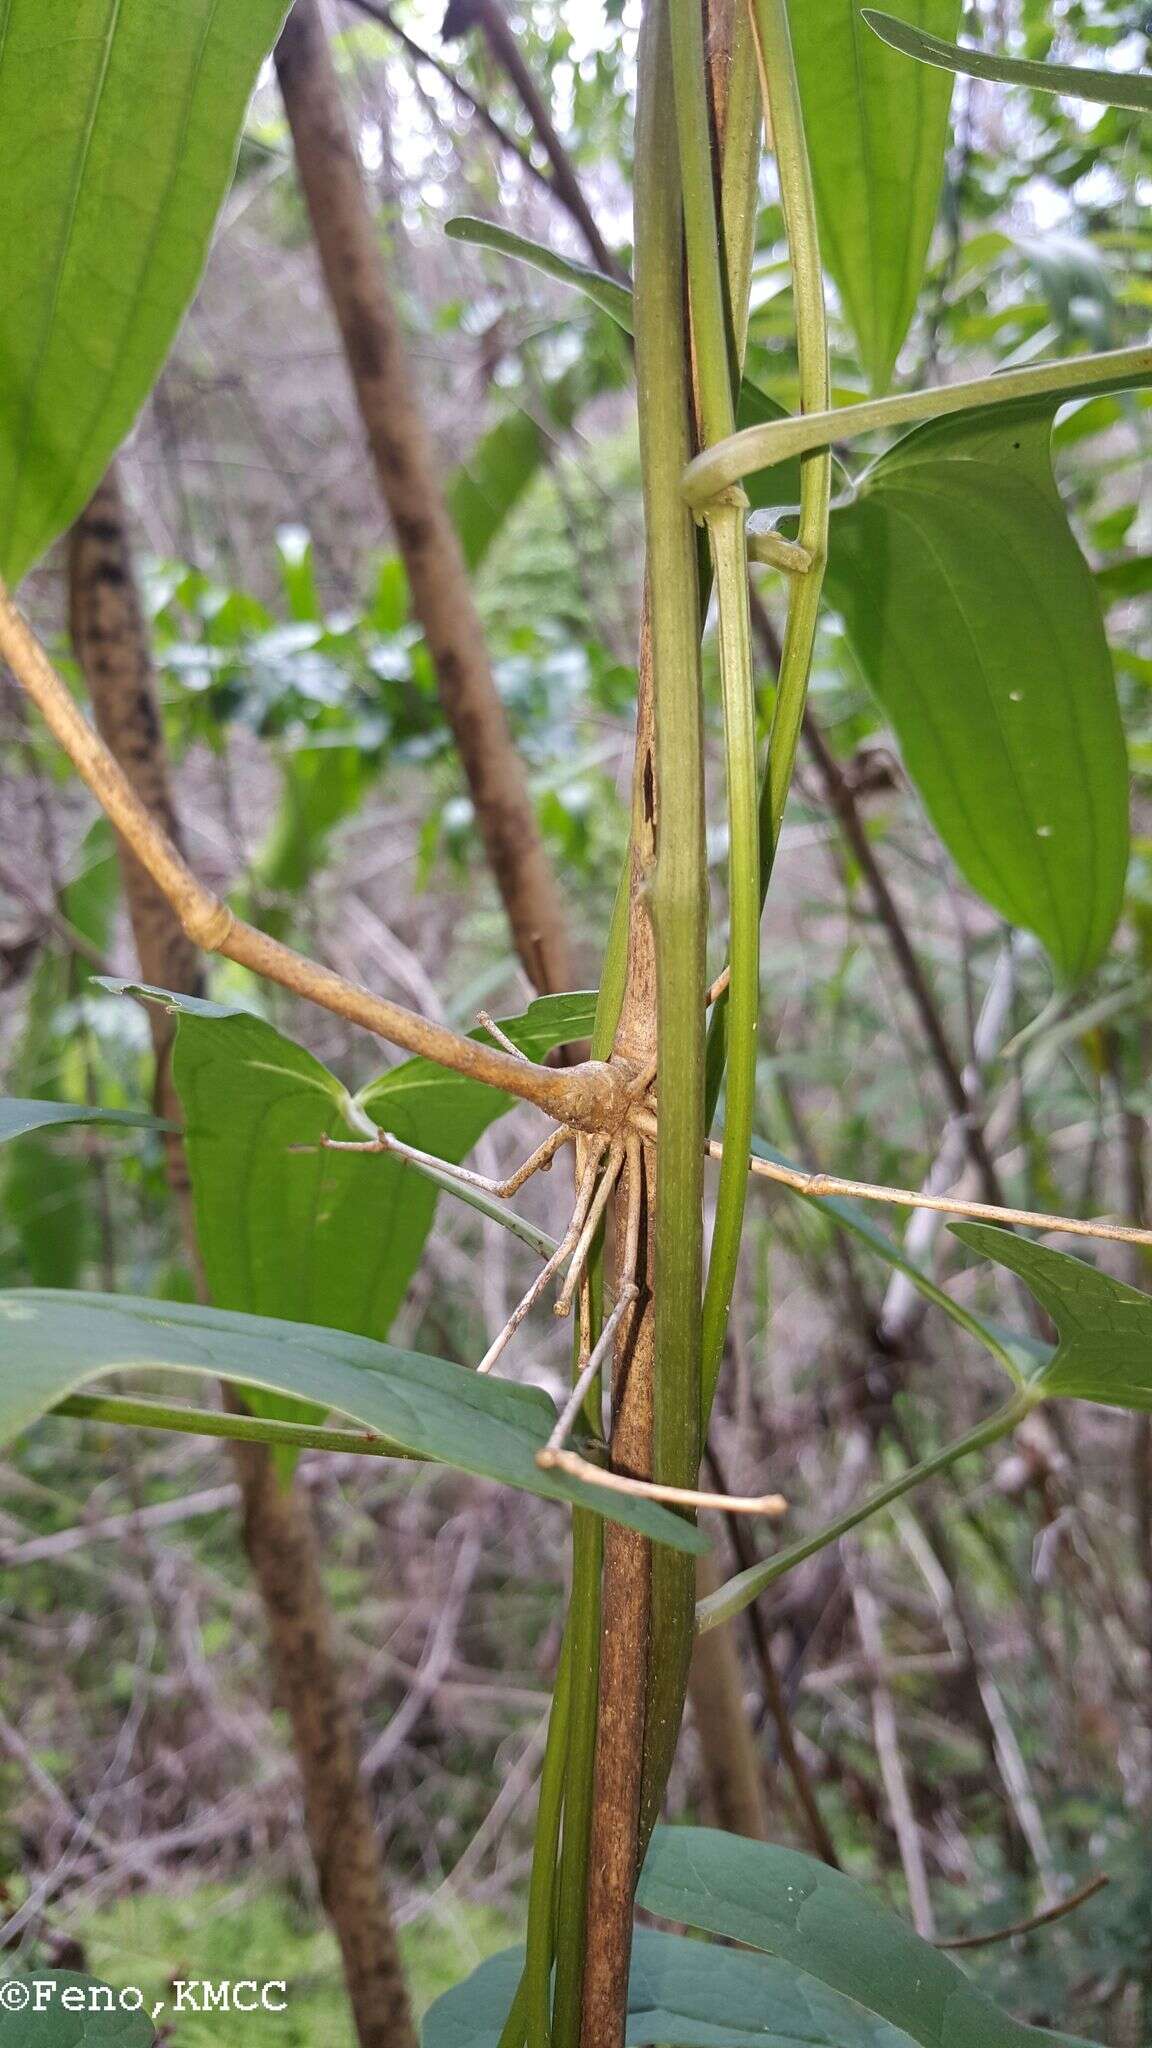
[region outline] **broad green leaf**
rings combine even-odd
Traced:
[[[157,2037],[147,2012],[120,2009],[120,1993],[100,1980],[70,1971],[44,1971],[26,1976],[14,1974],[6,1979],[7,1992],[0,1992],[0,2048],[151,2048]],[[12,2000],[15,1985],[27,1989],[27,2003],[18,2004]]]
[[[725,1937],[783,1959],[854,2001],[858,2007],[902,2031],[909,2041],[927,2048],[1090,2048],[1088,2044],[1021,2024],[999,2011],[950,1958],[913,1933],[902,1921],[841,1872],[798,1852],[703,1828],[663,1827],[656,1829],[638,1888],[638,1904],[660,1917]]]
[[[1071,533],[1050,465],[1051,399],[930,423],[906,436],[865,474],[854,503],[835,516],[828,584],[864,674],[896,733],[910,774],[942,839],[967,880],[1004,917],[1041,938],[1061,982],[1074,982],[1095,967],[1108,945],[1120,911],[1128,853],[1128,791],[1126,757],[1112,668],[1092,577]]]
[[[625,2048],[908,2048],[905,2036],[808,1976],[777,1960],[651,1929],[638,1929],[634,1937]],[[422,2048],[496,2048],[520,1976],[524,1951],[513,1949],[491,1958],[432,2005],[423,2021]]]
[[[452,239],[487,248],[520,261],[581,292],[630,337],[633,332],[632,288],[606,277],[594,269],[495,224],[462,215],[448,222],[445,232]],[[790,461],[747,481],[746,487],[752,508],[792,505],[799,501],[799,464]],[[737,428],[741,429],[788,417],[784,408],[745,377],[742,381],[737,403]]]
[[[0,574],[16,583],[83,506],[150,390],[199,279],[214,223],[229,181],[248,98],[285,13],[285,0],[182,0],[174,8],[148,0],[6,0],[0,37],[0,183],[5,195],[0,240]]]
[[[1152,1298],[1080,1260],[995,1226],[967,1223],[950,1225],[955,1234],[978,1252],[1018,1275],[1055,1322],[1060,1341],[1050,1360],[1040,1365],[1030,1382],[1038,1398],[1073,1397],[1126,1409],[1152,1411]]]
[[[545,1392],[338,1330],[198,1306],[79,1291],[0,1290],[0,1442],[10,1441],[70,1394],[100,1374],[133,1370],[208,1375],[282,1395],[349,1417],[403,1452],[537,1495],[590,1508],[683,1550],[703,1552],[707,1541],[686,1521],[648,1502],[634,1501],[537,1468],[535,1457],[556,1422],[555,1407]]]
[[[1152,110],[1152,77],[1145,73],[1132,73],[1008,58],[957,45],[925,31],[922,27],[873,9],[864,9],[863,20],[891,48],[928,65],[987,80],[1029,87],[1114,107],[1145,111]]]
[[[165,1129],[163,1121],[144,1113],[36,1099],[0,1097],[0,1142],[22,1136],[29,1132],[53,1128],[60,1125],[101,1123],[141,1129]]]
[[[861,364],[874,391],[886,390],[915,310],[940,198],[952,86],[948,79],[902,61],[868,32],[856,0],[802,0],[789,9],[817,206],[822,256],[838,288],[857,343]],[[960,26],[961,0],[917,0],[918,25],[950,37]]]
[[[172,1072],[185,1114],[185,1141],[194,1194],[197,1230],[209,1290],[216,1305],[380,1337],[386,1334],[420,1258],[439,1196],[435,1184],[393,1156],[342,1154],[320,1149],[321,1136],[356,1137],[345,1110],[350,1098],[342,1083],[306,1050],[248,1011],[129,984],[106,984],[165,1003],[178,1020]],[[511,1106],[511,1097],[414,1058],[369,1082],[355,1098],[360,1111],[403,1141],[454,1163],[462,1160],[490,1124]],[[588,1036],[595,998],[582,995],[543,997],[503,1028],[530,1057],[540,1060],[559,1043]]]

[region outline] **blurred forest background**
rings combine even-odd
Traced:
[[[313,249],[272,69],[259,89],[206,279],[121,466],[192,864],[257,922],[374,989],[469,1029],[479,1008],[517,1015],[532,993],[516,963],[392,544]],[[815,1560],[733,1625],[737,1684],[755,1735],[762,1822],[773,1838],[834,1855],[942,1937],[999,1927],[1104,1869],[1118,1881],[1057,1927],[970,1956],[991,1989],[1020,2013],[1118,2043],[1144,2041],[1152,1973],[1152,1440],[1146,1420],[1075,1404]],[[1084,1006],[1040,1021],[1052,989],[1038,948],[1005,932],[959,881],[927,825],[831,612],[822,626],[806,739],[766,922],[759,1133],[796,1159],[883,1183],[999,1187],[1021,1205],[1146,1220],[1149,1012],[1152,983],[1152,512],[1147,394],[1070,407],[1055,431],[1060,481],[1107,602],[1134,772],[1136,841],[1125,927]],[[0,1905],[38,1955],[160,1988],[172,1974],[290,1976],[291,2011],[244,2022],[250,2044],[352,2041],[301,1829],[296,1785],[220,1445],[47,1420],[0,1472]],[[628,345],[604,316],[539,274],[444,238],[452,215],[478,213],[588,261],[589,251],[496,46],[465,8],[331,4],[332,47],[496,668],[563,893],[582,986],[594,986],[625,834],[642,552]],[[534,1800],[566,1570],[566,1518],[543,1503],[446,1473],[305,1455],[403,1938],[421,2002],[521,1928]],[[783,1486],[798,1533],[981,1415],[992,1365],[879,1258],[812,1208],[755,1190],[711,1455],[733,1491]],[[1152,141],[1141,117],[960,81],[934,259],[900,377],[911,385],[1141,339],[1152,302]],[[145,1106],[151,1053],[142,1012],[91,980],[135,968],[109,831],[13,691],[0,682],[0,1038],[9,1093]],[[158,1140],[96,1129],[6,1147],[0,1184],[3,1281],[190,1296]],[[630,0],[516,0],[511,25],[605,245],[626,267],[636,9]],[[446,1201],[392,1334],[454,1360],[478,1357],[533,1273],[530,1253],[469,1210]],[[981,0],[968,26],[1029,56],[1147,66],[1152,16],[1133,0]],[[765,174],[749,344],[757,382],[793,404],[792,310],[777,203]],[[380,1065],[379,1046],[219,963],[211,992],[257,1008],[357,1085]],[[671,1792],[676,1816],[712,1817],[723,1803],[705,1684],[696,1686]],[[924,1212],[893,1231],[961,1299],[996,1312],[993,1279],[965,1277],[961,1247]],[[23,603],[69,670],[65,548],[25,585]],[[508,1364],[557,1389],[568,1371],[567,1333],[537,1321]],[[495,1123],[474,1154],[485,1172],[510,1171],[538,1134],[523,1108]],[[725,1571],[767,1543],[758,1526],[715,1529]],[[563,1221],[564,1187],[543,1181],[522,1206],[548,1228]],[[715,965],[723,964],[723,843],[713,845]],[[833,364],[840,397],[861,391],[844,331]],[[1141,1285],[1140,1255],[1109,1246],[1100,1259]],[[173,2041],[208,2041],[213,2017],[177,2021]],[[780,617],[779,579],[759,571],[768,618]]]

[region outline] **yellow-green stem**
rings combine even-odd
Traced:
[[[724,723],[729,845],[729,942],[731,1027],[728,1040],[726,1127],[730,1142],[721,1171],[701,1330],[700,1421],[705,1428],[718,1373],[738,1262],[747,1184],[743,1163],[751,1137],[755,1089],[757,1020],[759,1007],[759,863],[754,691],[748,597],[744,493],[740,490],[706,510],[715,589]],[[697,407],[700,428],[707,442],[730,435],[735,422],[733,391],[739,373],[733,321],[726,304],[727,285],[716,202],[703,17],[700,0],[671,0],[672,54]],[[668,1076],[661,1062],[661,1106],[665,1103]]]

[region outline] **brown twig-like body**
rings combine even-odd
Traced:
[[[185,933],[202,951],[217,952],[400,1047],[535,1105],[576,1128],[614,1133],[629,1114],[628,1075],[601,1062],[587,1062],[562,1072],[540,1067],[433,1022],[348,981],[237,918],[193,872],[131,784],[120,765],[88,723],[8,593],[0,585],[0,653],[120,835],[170,903]]]

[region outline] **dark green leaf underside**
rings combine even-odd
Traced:
[[[358,1422],[402,1451],[549,1499],[584,1505],[685,1550],[704,1551],[706,1542],[691,1525],[649,1502],[631,1501],[539,1470],[534,1459],[556,1420],[553,1404],[542,1390],[476,1374],[451,1362],[317,1326],[196,1306],[82,1292],[19,1289],[0,1291],[0,1441],[8,1441],[97,1375],[124,1370],[206,1374],[312,1403]]]
[[[774,1959],[650,1929],[639,1929],[634,1937],[625,2048],[907,2048],[906,2037],[810,1977]],[[424,2019],[423,2048],[495,2048],[524,1964],[522,1950],[513,1948],[483,1963],[469,1978],[437,2000]]]
[[[0,2048],[150,2048],[157,2037],[147,2013],[120,2009],[117,2002],[120,1994],[100,1980],[69,1971],[44,1971],[11,1980],[28,1988],[28,2003],[18,2008],[0,2002]],[[113,2009],[70,2011],[61,2002],[69,1993],[86,2007],[110,1994]]]
[[[1073,2041],[1023,2025],[1000,2012],[947,1956],[935,1949],[848,1877],[805,1855],[706,1828],[657,1828],[639,1885],[638,1903],[659,1917],[737,1941],[791,1963],[894,2027],[920,2048],[1040,2048]]]

